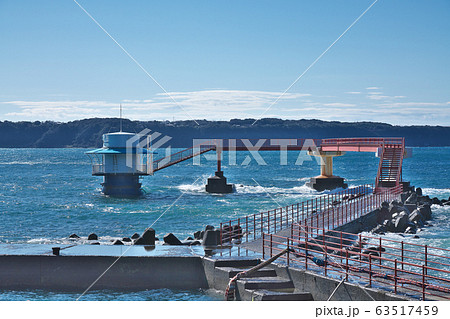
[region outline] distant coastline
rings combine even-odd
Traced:
[[[253,125],[254,119],[235,119],[228,121],[217,121],[197,120],[199,126],[193,121],[137,121],[123,120],[123,130],[131,132],[139,132],[146,128],[173,137],[169,144],[173,147],[187,147],[192,146],[192,139],[213,138],[325,138],[342,137],[405,137],[407,146],[427,147],[436,146],[450,146],[450,126],[397,126],[383,123],[371,122],[347,122],[312,120],[286,120],[270,118],[260,120]],[[88,148],[101,146],[101,135],[119,130],[119,118],[94,118],[63,123],[49,121],[43,122],[20,122],[0,121],[0,148]]]

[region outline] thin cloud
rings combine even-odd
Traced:
[[[91,117],[117,117],[120,102],[124,110],[124,116],[134,119],[166,119],[181,115],[177,107],[167,95],[161,93],[150,99],[139,100],[135,99],[125,99],[116,103],[101,101],[11,101],[2,103],[18,107],[17,111],[7,113],[6,116],[13,119],[17,118],[31,120],[45,120],[66,121]],[[229,119],[239,117],[255,117],[276,97],[280,96],[281,92],[258,91],[221,90],[207,90],[187,92],[173,92],[169,94],[195,118],[200,119],[206,118],[215,120],[220,119]],[[310,94],[298,93],[290,93],[283,96],[282,101],[290,101],[294,103],[299,103],[301,98],[310,97]]]
[[[404,125],[419,124],[436,124],[445,125],[450,122],[450,102],[422,101],[406,101],[404,96],[390,96],[384,95],[379,92],[367,92],[355,101],[355,97],[332,98],[325,96],[313,96],[309,94],[293,93],[286,94],[280,102],[280,107],[264,116],[291,119],[319,119],[333,121],[373,121]],[[189,120],[165,94],[158,94],[145,99],[134,99],[130,98],[115,102],[82,100],[78,101],[17,101],[2,102],[17,109],[5,115],[10,120],[44,120],[65,121],[95,117],[119,117],[119,102],[123,105],[124,117],[134,120]],[[207,90],[184,92],[172,92],[171,94],[195,119],[222,120],[228,120],[234,118],[256,118],[280,92],[262,91],[249,91],[213,89]]]
[[[340,103],[334,102],[336,103],[326,103],[322,105],[326,106],[343,107],[354,107],[358,106],[356,104],[344,103]]]

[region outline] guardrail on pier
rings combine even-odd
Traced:
[[[405,294],[419,298],[423,300],[432,296],[436,299],[450,299],[450,250],[441,248],[372,236],[359,235],[332,230],[325,230],[308,225],[292,224],[290,236],[282,236],[274,234],[263,234],[263,258],[269,258],[287,248],[294,249],[279,259],[290,266],[303,268],[321,273],[326,276],[344,279],[397,293]],[[323,234],[317,237],[317,233]]]
[[[139,174],[144,175],[148,174],[148,170],[147,172],[148,166],[145,164],[140,164],[136,165],[136,164],[131,167],[125,166],[110,165],[108,166],[104,164],[93,164],[92,167],[92,174],[94,175],[117,174]]]
[[[364,185],[353,188],[344,190],[334,193],[325,195],[299,203],[271,210],[250,215],[225,222],[220,224],[220,233],[221,245],[227,244],[234,239],[239,239],[243,241],[248,241],[255,240],[261,237],[263,233],[276,233],[287,228],[294,222],[300,222],[304,225],[308,225],[330,229],[343,225],[379,207],[383,201],[389,201],[398,198],[402,191],[402,186],[386,189],[378,193],[373,193],[373,186],[369,185]]]

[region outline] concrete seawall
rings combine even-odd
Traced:
[[[295,283],[295,288],[301,291],[306,291],[311,292],[315,300],[327,300],[339,284],[339,280],[302,270],[280,266],[273,265],[269,267],[274,268],[281,277],[290,279]],[[412,300],[409,298],[388,293],[385,291],[358,286],[348,282],[344,282],[338,289],[333,296],[332,301],[372,301],[372,298],[379,301],[401,301]]]
[[[219,261],[223,261],[228,259],[216,259],[208,257],[194,256],[179,257],[173,256],[147,256],[143,257],[125,256],[118,260],[94,286],[93,290],[106,289],[127,291],[164,288],[179,289],[214,289],[224,291],[230,278],[226,274],[220,273],[215,265]],[[117,258],[113,256],[62,256],[40,255],[0,255],[0,289],[39,289],[53,291],[63,291],[82,292],[94,282]],[[276,265],[269,265],[267,269],[273,269],[278,277],[292,281],[295,290],[311,293],[313,300],[326,300],[340,282],[335,279],[326,277],[307,271]],[[350,283],[344,283],[335,293],[333,300],[372,300],[361,290],[365,290],[376,300],[411,300],[405,297],[394,295],[381,290],[359,287]],[[240,300],[250,300],[255,299],[251,292],[238,285],[238,291],[237,295]]]
[[[117,258],[112,256],[28,256],[2,255],[0,259],[0,289],[37,289],[83,291],[97,279]],[[163,288],[176,288],[185,289],[208,288],[208,284],[200,257],[141,257],[127,256],[122,258],[95,284],[94,289],[104,289],[137,290]]]

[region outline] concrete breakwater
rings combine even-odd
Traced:
[[[177,254],[186,256],[124,256],[117,261],[93,287],[91,293],[101,289],[125,290],[139,290],[163,288],[182,289],[211,289],[224,291],[230,278],[237,271],[249,268],[261,262],[259,258],[216,258],[188,255],[187,247],[183,247],[183,251],[177,250]],[[117,258],[116,256],[98,256],[64,255],[57,256],[49,255],[0,255],[0,289],[35,289],[77,292],[81,293],[99,277]],[[251,278],[238,282],[237,289],[238,300],[325,300],[331,294],[338,284],[337,280],[295,269],[270,264],[254,275],[260,278]],[[335,300],[370,300],[367,294],[361,292],[362,288],[350,283],[345,283],[345,289],[341,289],[335,296]],[[371,296],[377,300],[407,300],[375,289],[368,289]],[[100,246],[95,248],[106,248]]]

